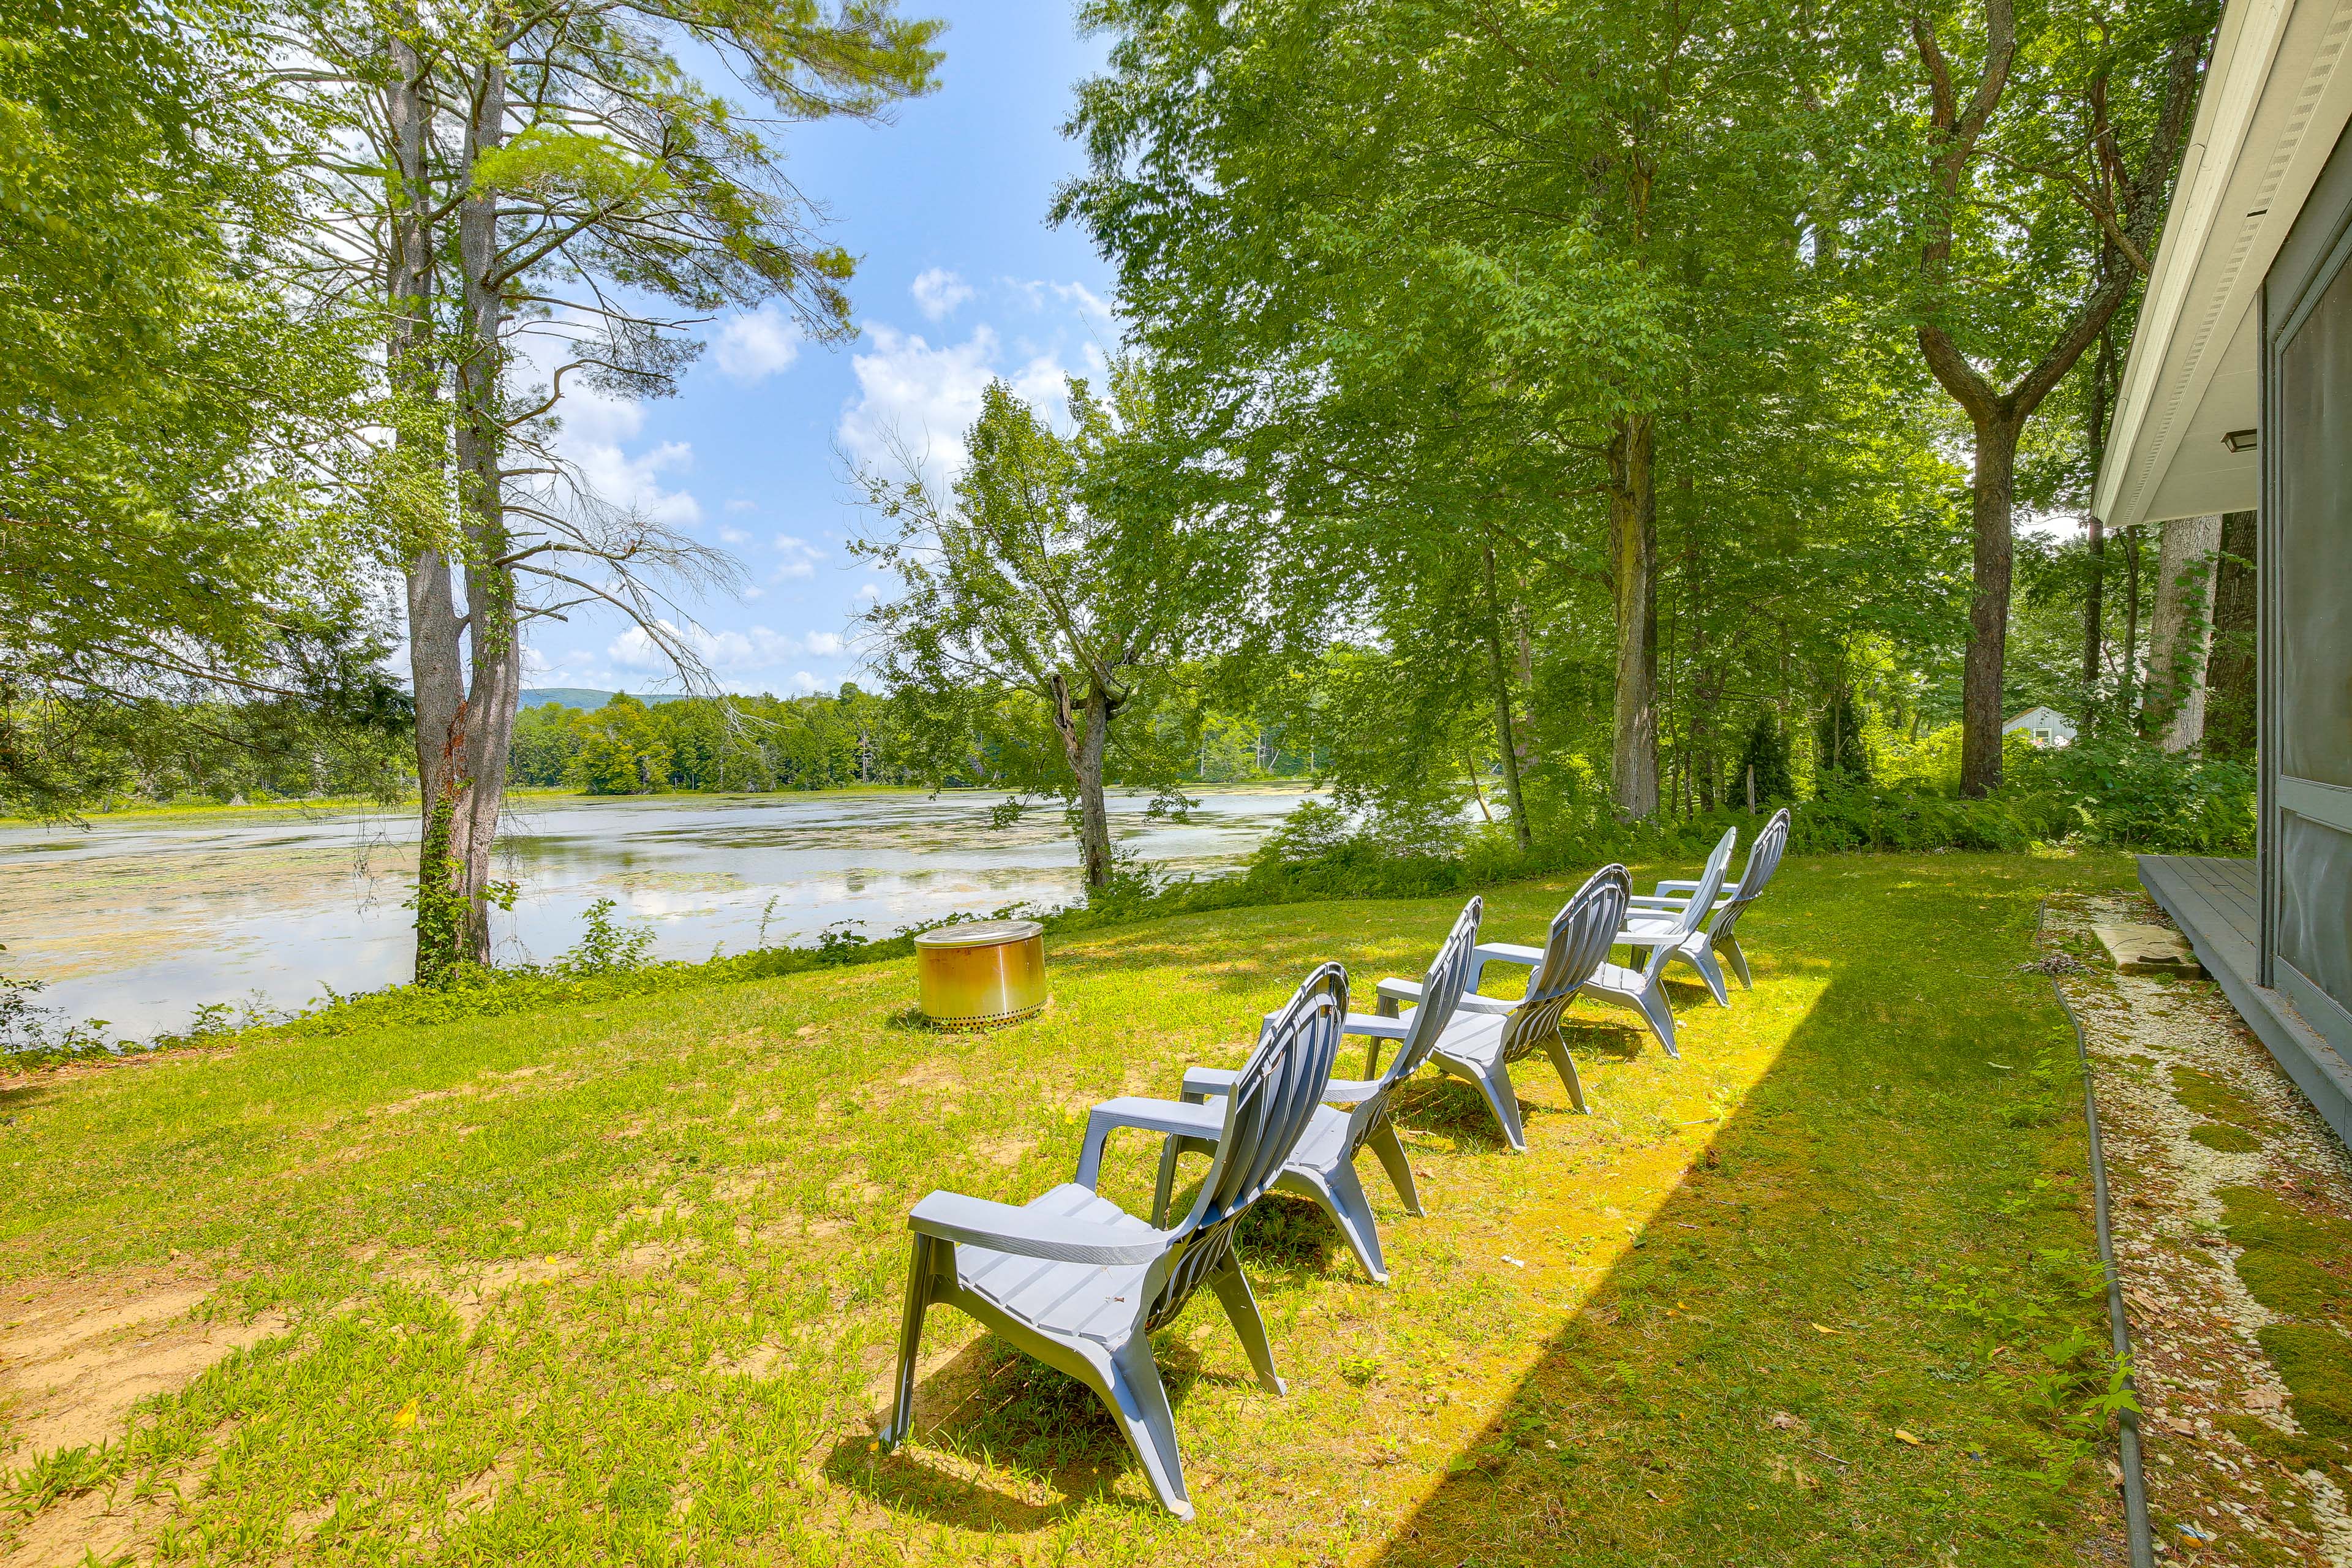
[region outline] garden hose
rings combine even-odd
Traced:
[[[2048,974],[2053,991],[2074,1031],[2082,1071],[2097,1239],[2105,1275],[2113,1352],[2121,1361],[2129,1355],[2128,1331],[2111,1224],[2111,1206],[2096,1106],[2093,1068],[2083,1023],[2062,989],[2056,973]],[[2156,1562],[2143,1468],[2137,1410],[2126,1409],[2118,1414],[2118,1445],[2129,1552],[2133,1568],[2155,1568]],[[2036,939],[2046,930],[2047,897],[2037,908]],[[2127,1375],[2125,1385],[2137,1395],[2136,1381]]]

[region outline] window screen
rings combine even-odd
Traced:
[[[2352,1008],[2352,837],[2289,811],[2281,813],[2278,954],[2340,1005]]]
[[[2289,776],[2352,786],[2352,267],[2339,271],[2280,353],[2275,416],[2277,431],[2280,771]],[[2290,853],[2281,864],[2288,879],[2296,877],[2296,858]],[[2337,925],[2338,942],[2352,942],[2352,930]]]

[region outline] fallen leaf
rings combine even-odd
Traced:
[[[1814,1321],[1810,1326],[1818,1332],[1826,1335],[1843,1334],[1843,1331],[1830,1328]]]
[[[1654,1501],[1664,1501],[1657,1492],[1653,1489],[1644,1489],[1647,1496]]]
[[[1777,1429],[1785,1430],[1798,1430],[1805,1427],[1805,1423],[1787,1412],[1774,1412],[1769,1419],[1769,1425]]]
[[[1903,1428],[1898,1427],[1894,1429],[1894,1436],[1900,1441],[1909,1446],[1923,1446],[1923,1439]]]
[[[1502,1255],[1502,1260],[1515,1267],[1523,1268],[1527,1267],[1524,1261],[1509,1255]]]
[[[414,1426],[419,1418],[419,1405],[416,1399],[411,1398],[392,1416],[392,1422],[395,1428],[404,1429]]]

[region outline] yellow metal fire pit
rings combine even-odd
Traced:
[[[916,936],[919,1006],[927,1018],[947,1026],[978,1026],[1012,1021],[1037,1012],[1048,1001],[1041,925],[1034,921],[995,921],[951,924]]]

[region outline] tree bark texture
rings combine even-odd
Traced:
[[[2157,595],[2150,627],[2147,716],[2164,750],[2178,752],[2198,744],[2202,739],[2205,712],[2204,679],[2211,631],[2210,607],[2212,569],[2221,541],[2221,518],[2212,514],[2167,521],[2162,525]]]
[[[1615,621],[1615,686],[1612,757],[1612,796],[1621,819],[1634,820],[1654,816],[1659,805],[1656,588],[1656,516],[1653,417],[1644,415],[1622,416],[1615,424],[1610,446],[1610,542]]]
[[[1091,683],[1081,711],[1075,709],[1066,678],[1056,672],[1052,679],[1051,700],[1055,721],[1076,780],[1079,808],[1083,882],[1089,893],[1108,888],[1113,865],[1104,784],[1105,762],[1110,724],[1119,705],[1098,682]]]
[[[2223,514],[2213,594],[2212,637],[2207,667],[2204,746],[2208,755],[2251,759],[2255,748],[2256,614],[2256,512],[2244,511]]]
[[[1961,794],[1971,795],[1988,795],[2000,785],[2006,633],[2010,608],[2013,559],[2012,521],[2016,447],[2024,416],[1980,418],[1976,422],[1972,504],[1972,595],[1964,666]]]
[[[2141,557],[2142,527],[2138,524],[2124,531],[2123,539],[2126,582],[2125,629],[2120,663],[2122,708],[2126,715],[2137,718],[2140,689],[2139,642]]]
[[[416,973],[430,979],[456,963],[489,962],[490,851],[500,816],[520,676],[520,641],[513,569],[503,562],[508,541],[503,501],[503,331],[507,305],[498,267],[498,207],[495,191],[468,194],[457,207],[457,258],[461,276],[460,321],[454,351],[455,477],[462,561],[454,564],[439,550],[421,550],[408,565],[408,593],[424,833],[419,858]],[[508,100],[504,61],[495,56],[482,62],[465,139],[465,169],[502,142]],[[465,614],[457,612],[452,564],[464,572]]]
[[[2103,627],[2105,550],[2103,524],[2095,515],[2087,520],[2087,554],[2082,678],[2086,704],[2098,689],[2104,662],[2104,639]]]
[[[1523,851],[1532,848],[1532,837],[1524,797],[1512,711],[1513,691],[1501,634],[1501,607],[1496,591],[1495,556],[1490,545],[1482,551],[1487,603],[1486,629],[1496,724],[1496,734],[1516,845]]]

